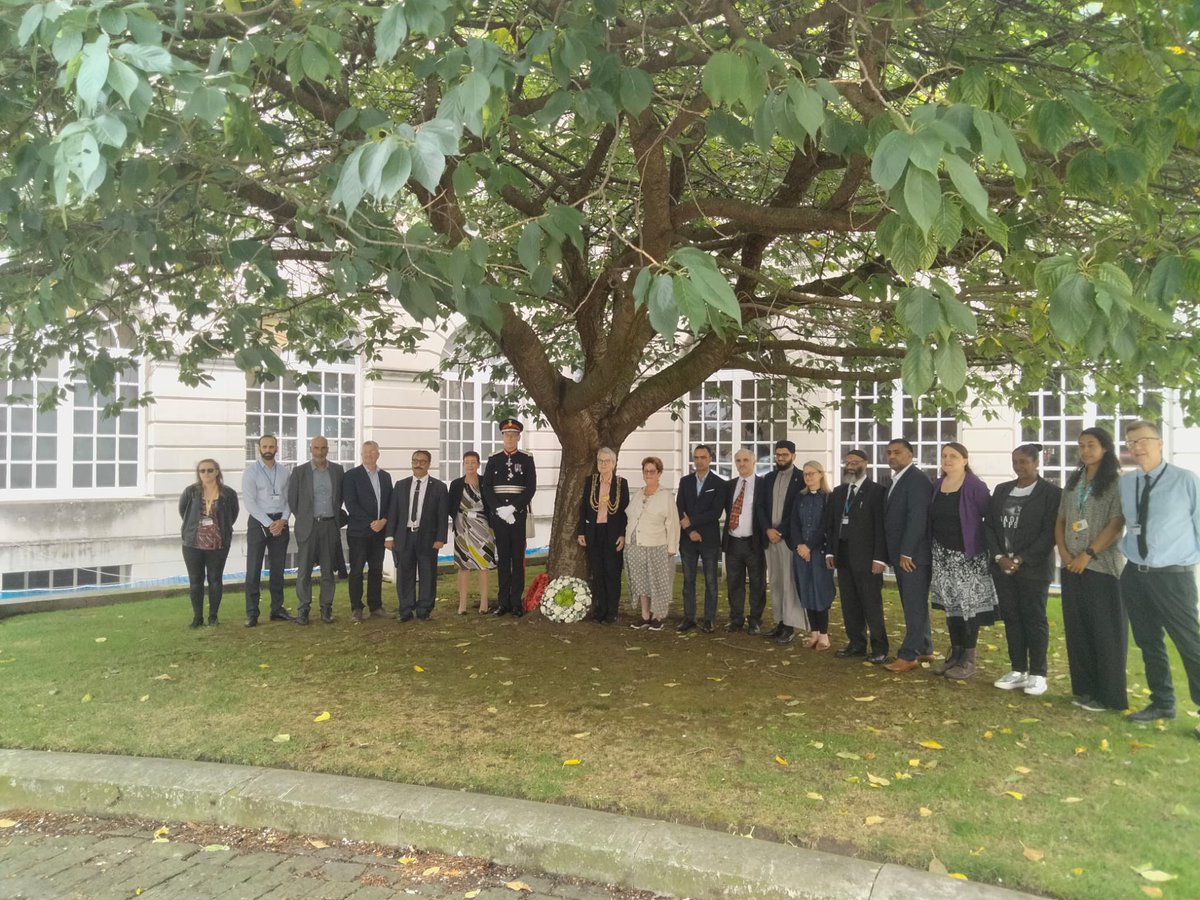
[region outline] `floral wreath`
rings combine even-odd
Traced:
[[[591,593],[586,583],[581,579],[570,576],[563,576],[550,581],[543,592],[540,605],[541,614],[551,621],[562,623],[574,623],[582,620],[588,613],[591,603]]]

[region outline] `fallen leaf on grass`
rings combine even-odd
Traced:
[[[673,687],[679,686],[679,683],[674,682],[664,683],[664,687],[671,688],[675,688]]]
[[[873,695],[866,695],[868,696],[856,697],[852,698],[858,702],[872,702],[877,698]]]
[[[327,842],[317,839],[309,839],[308,842],[309,845],[316,849],[325,849],[329,847],[329,844]]]
[[[324,722],[330,720],[331,715],[328,711],[324,711],[316,716],[313,721],[316,722]]]
[[[0,819],[0,828],[10,828],[14,827],[18,824],[15,820],[4,818],[6,819]]]
[[[781,695],[776,695],[775,699],[780,700],[789,700],[793,699],[792,695],[780,694]]]
[[[1172,808],[1171,815],[1178,817],[1186,817],[1190,816],[1190,812],[1187,807],[1180,803]]]
[[[864,818],[864,824],[868,826],[878,825],[885,821],[884,817],[876,815],[872,815]]]
[[[1130,741],[1130,747],[1131,751],[1136,751],[1141,749],[1154,748],[1153,744],[1134,739]]]
[[[948,870],[944,864],[935,855],[931,860],[928,866],[928,870],[930,873],[944,876],[949,874]]]
[[[464,895],[465,900],[472,900],[477,897],[478,897],[481,892],[478,888],[467,892]]]
[[[781,766],[787,767],[789,764],[787,760],[781,756],[777,755],[775,758],[775,762]]]
[[[963,881],[969,881],[968,877],[962,873],[954,872],[952,873],[948,873],[948,877]],[[964,681],[959,683],[965,683]]]
[[[263,663],[258,666],[261,669],[268,669],[270,668],[269,664]]]
[[[919,746],[927,749],[938,750],[944,749],[944,747],[938,742],[934,740],[919,741]]]
[[[859,755],[848,751],[839,751],[836,756],[843,759],[852,760],[858,760],[862,758]]]
[[[874,775],[868,772],[867,775],[868,781],[871,785],[882,786],[886,786],[890,785],[889,779]]]
[[[157,843],[168,842],[168,837],[170,830],[168,826],[163,826],[154,831],[153,836],[153,842]]]
[[[276,735],[271,739],[275,743],[285,743],[290,741],[290,734],[282,733]]]
[[[229,851],[229,846],[224,844],[211,844],[203,847],[202,852],[218,852]]]
[[[396,861],[402,865],[410,865],[416,861],[417,857],[407,856],[401,857]]]
[[[1027,717],[1019,720],[1019,724],[1032,724],[1039,723],[1040,719],[1033,717]]]
[[[910,758],[907,763],[910,768],[915,768],[919,766],[920,762],[919,758]]]
[[[510,658],[503,656],[494,656],[492,659],[495,661],[511,661]]]
[[[562,766],[577,766],[581,764],[581,759],[568,759],[563,761]]]
[[[1148,881],[1160,883],[1176,880],[1178,876],[1166,873],[1152,868],[1148,866],[1131,867],[1134,871]]]
[[[1110,752],[1110,747],[1109,743],[1107,739],[1102,739],[1099,745],[1100,751],[1106,753]]]
[[[455,648],[462,648],[470,645],[471,641],[463,641],[455,644]]]
[[[576,739],[582,739],[590,736],[592,734],[588,731],[584,731],[573,734],[572,737]]]
[[[143,695],[139,698],[139,702],[146,702],[150,699],[150,695]]]
[[[1024,766],[1019,766],[1014,769],[1015,773],[1016,772],[1023,775],[1028,775],[1033,771],[1029,768]]]
[[[1076,797],[1067,797],[1063,798],[1061,802],[1070,804],[1082,802],[1082,798]]]
[[[1145,885],[1141,887],[1142,892],[1147,896],[1153,898],[1161,898],[1164,896],[1163,892],[1160,888],[1150,885]]]
[[[1034,862],[1040,862],[1044,859],[1045,855],[1043,851],[1025,846],[1023,853],[1024,857]]]
[[[166,673],[154,676],[152,680],[167,681],[173,681],[176,679],[174,677]]]
[[[988,730],[983,733],[982,737],[986,740],[992,740],[994,736],[993,731]]]
[[[422,666],[418,665],[414,665],[413,670],[418,673],[422,673],[426,670]]]
[[[1077,746],[1074,751],[1075,755],[1083,755],[1087,753],[1087,748],[1083,746]]]
[[[533,889],[527,884],[521,881],[506,882],[504,886],[515,892],[528,892],[532,893]]]
[[[969,855],[978,857],[986,850],[985,846],[980,846],[969,851]]]
[[[1016,800],[1020,801],[1024,799],[1023,793],[1011,790],[1003,792],[1008,796]]]
[[[1070,874],[1075,877],[1078,877],[1084,874],[1084,869],[1080,867],[1075,867],[1070,870]]]
[[[818,741],[810,741],[808,745],[818,750],[823,749],[825,743]]]
[[[431,877],[438,874],[441,870],[441,866],[431,866],[422,871],[422,877]]]
[[[527,704],[528,708],[542,708],[547,706],[546,702]]]
[[[708,680],[715,682],[719,682],[723,681],[723,677],[707,676]]]
[[[806,797],[811,800],[818,801],[823,801],[824,797],[820,793],[810,791],[806,793]]]
[[[919,813],[920,817],[928,817],[932,815],[932,811],[926,807],[919,807]]]
[[[98,637],[94,639],[96,643],[103,643],[107,641],[107,637]]]
[[[85,694],[81,699],[80,703],[88,703],[92,702],[93,698],[92,694],[90,692]]]

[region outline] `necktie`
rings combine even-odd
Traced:
[[[421,483],[419,480],[414,480],[414,486],[412,503],[410,517],[410,521],[416,524],[417,522]]]
[[[852,484],[849,493],[847,502],[849,507],[853,502],[857,490],[858,484]]]
[[[1144,488],[1138,500],[1137,509],[1139,528],[1137,538],[1137,547],[1143,563],[1148,562],[1147,530],[1150,492],[1153,485],[1147,472],[1144,479]]]
[[[743,506],[746,487],[746,479],[741,479],[741,485],[738,493],[732,506],[729,521],[729,528],[731,532],[738,527]]]

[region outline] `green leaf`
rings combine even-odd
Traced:
[[[200,118],[214,125],[224,113],[226,105],[226,98],[224,93],[219,89],[202,85],[193,92],[181,113],[182,118],[186,120],[192,118]]]
[[[1127,273],[1118,265],[1112,262],[1104,262],[1095,268],[1093,275],[1093,282],[1098,290],[1102,288],[1119,302],[1119,306],[1126,307],[1133,295],[1133,284]]]
[[[963,228],[962,216],[957,202],[951,196],[943,196],[943,200],[933,224],[930,235],[937,245],[947,250],[952,249],[960,240]]]
[[[412,156],[410,149],[405,145],[397,143],[388,157],[380,177],[378,195],[381,199],[390,200],[405,186],[411,174]]]
[[[164,74],[172,72],[175,68],[173,59],[167,50],[160,46],[126,42],[114,49],[114,54],[126,61],[135,68],[151,74]]]
[[[1148,173],[1145,157],[1135,148],[1126,146],[1112,148],[1107,154],[1107,161],[1117,181],[1122,184],[1129,186],[1138,185],[1145,181]]]
[[[305,42],[302,48],[301,55],[301,63],[306,76],[311,80],[319,84],[324,82],[330,73],[330,64],[325,52],[321,47],[312,42]]]
[[[963,201],[975,210],[981,216],[987,216],[989,212],[989,198],[976,173],[969,164],[956,155],[947,155],[943,161],[945,168]]]
[[[1064,91],[1063,96],[1105,145],[1113,144],[1117,139],[1119,130],[1116,122],[1110,114],[1085,95],[1076,91]]]
[[[678,250],[672,255],[673,260],[686,267],[690,279],[705,303],[737,322],[741,323],[741,310],[732,288],[727,280],[717,267],[715,261],[711,255],[695,248],[686,247]]]
[[[748,92],[749,84],[748,61],[740,55],[730,51],[719,51],[710,57],[702,72],[702,86],[706,94],[715,106],[726,105],[731,106],[742,100]]]
[[[951,394],[957,393],[965,384],[967,375],[967,360],[962,346],[956,341],[951,340],[940,344],[933,352],[933,361],[938,380],[943,388]]]
[[[347,216],[352,216],[364,193],[364,188],[360,175],[360,163],[368,145],[364,144],[358,147],[350,156],[343,165],[339,180],[330,199],[331,204],[335,206],[341,205],[344,209]]]
[[[983,107],[987,105],[990,94],[990,82],[987,70],[979,66],[969,66],[959,75],[950,82],[950,97],[974,107]]]
[[[898,314],[905,327],[919,338],[924,339],[933,333],[940,321],[941,309],[938,300],[931,291],[921,285],[910,285],[900,292],[898,303]]]
[[[411,173],[413,178],[428,191],[435,192],[445,168],[445,155],[441,149],[441,142],[436,135],[424,128],[416,136],[412,157]]]
[[[66,65],[83,47],[83,36],[80,31],[64,29],[57,34],[52,45],[52,54],[57,62],[61,65]]]
[[[1093,148],[1086,148],[1069,159],[1066,170],[1066,179],[1069,190],[1083,197],[1102,199],[1111,192],[1109,165],[1103,154]]]
[[[914,142],[912,135],[904,131],[897,130],[888,133],[879,143],[872,158],[871,175],[876,184],[888,192],[897,184],[907,165]]]
[[[825,113],[824,102],[820,94],[799,80],[793,79],[788,86],[786,95],[787,99],[787,109],[792,117],[811,138],[815,139],[824,123]]]
[[[974,312],[956,296],[954,290],[944,281],[937,279],[935,283],[935,292],[941,306],[942,316],[953,332],[968,337],[974,337],[977,333],[977,321]]]
[[[1050,323],[1055,332],[1066,344],[1078,345],[1087,333],[1097,309],[1094,300],[1094,289],[1092,285],[1082,273],[1076,271],[1066,276],[1050,295],[1049,316]]]
[[[668,275],[660,274],[655,276],[648,298],[648,310],[651,327],[671,345],[675,344],[675,332],[678,326],[679,310],[674,296],[678,286],[675,279]]]
[[[619,86],[619,97],[622,108],[632,115],[636,116],[641,114],[650,104],[653,98],[653,82],[649,74],[638,68],[625,68],[620,71]]]
[[[1030,129],[1035,142],[1050,153],[1056,154],[1070,142],[1076,121],[1075,114],[1066,104],[1058,100],[1043,100],[1034,105],[1030,115]]]
[[[1039,292],[1047,296],[1052,293],[1067,276],[1079,270],[1078,260],[1073,256],[1059,255],[1041,260],[1035,268],[1034,275],[1035,286]]]
[[[45,8],[44,4],[33,4],[26,9],[18,28],[17,39],[18,46],[23,47],[37,30],[43,19]]]
[[[140,83],[139,75],[131,68],[119,59],[111,58],[110,60],[107,78],[107,83],[128,105],[132,95]]]
[[[1185,286],[1185,269],[1183,259],[1174,253],[1160,257],[1151,273],[1146,292],[1147,299],[1160,307],[1168,306],[1180,296]]]
[[[905,279],[911,279],[914,274],[926,265],[928,242],[925,235],[919,226],[905,222],[896,229],[889,258],[898,273]]]
[[[404,12],[404,7],[402,3],[396,3],[385,10],[376,29],[375,41],[376,47],[376,64],[386,63],[394,58],[400,47],[407,38],[408,27]]]
[[[109,39],[107,35],[102,33],[92,42],[86,45],[82,52],[82,60],[76,78],[76,93],[87,109],[94,108],[99,100],[107,80],[110,61],[108,53]]]
[[[536,221],[530,221],[523,227],[517,248],[518,258],[525,269],[531,274],[536,270],[541,263],[542,230]]]
[[[908,212],[920,227],[924,235],[928,233],[941,206],[942,195],[938,179],[926,171],[915,167],[910,167],[906,172],[903,196]]]
[[[124,123],[117,117],[111,114],[105,114],[94,119],[90,126],[92,133],[100,144],[116,147],[120,147],[124,145],[127,135],[127,129]]]
[[[632,291],[632,295],[635,302],[635,308],[639,308],[648,302],[648,295],[653,279],[653,274],[648,266],[640,269],[635,279]]]
[[[914,398],[919,398],[926,394],[933,385],[934,373],[932,356],[928,348],[923,344],[910,345],[902,362],[901,369],[901,379],[905,393]]]

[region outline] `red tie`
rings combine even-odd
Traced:
[[[744,497],[746,486],[746,479],[741,479],[741,486],[733,504],[729,520],[729,528],[731,532],[738,527],[743,506]]]

